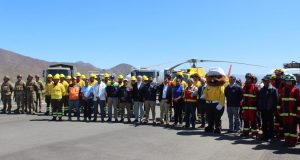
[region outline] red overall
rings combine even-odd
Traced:
[[[284,137],[283,132],[283,124],[282,120],[280,116],[280,106],[277,106],[277,108],[275,112],[274,113],[275,120],[274,123],[274,133],[276,134],[277,138],[283,139],[282,138]],[[276,79],[272,85],[278,89],[279,94],[281,94],[284,87],[284,84],[281,79]]]
[[[242,101],[243,117],[244,124],[243,133],[245,135],[249,135],[249,134],[251,131],[253,135],[257,135],[258,134],[256,117],[257,107],[257,98],[259,91],[257,87],[255,87],[254,83],[246,83],[244,87],[243,88],[243,103]]]
[[[300,105],[299,101],[300,103],[299,89],[298,89],[294,86],[285,86],[282,91],[281,93],[281,97],[280,116],[281,117],[283,124],[285,142],[292,145],[296,145],[298,140],[298,133],[297,129],[299,114],[298,108]]]

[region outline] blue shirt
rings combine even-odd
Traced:
[[[300,84],[299,82],[296,86],[296,88],[300,89]]]
[[[167,97],[168,84],[167,86],[167,84],[164,84],[163,92],[162,97],[164,99],[168,98]]]
[[[177,85],[179,86],[175,86],[173,92],[173,98],[177,98],[181,96],[182,96],[184,90],[182,85]]]
[[[82,87],[81,92],[82,94],[83,92],[84,97],[88,98],[92,98],[94,97],[90,97],[91,93],[93,93],[93,87],[89,85],[88,87],[84,86]]]

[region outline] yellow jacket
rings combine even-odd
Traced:
[[[65,81],[64,80],[61,84],[64,86],[65,90],[66,91],[68,89],[69,85],[69,83]],[[65,96],[69,95],[68,92],[65,92],[64,91],[63,96]]]
[[[53,84],[51,88],[51,99],[59,100],[62,99],[63,94],[67,91],[65,91],[65,86],[64,88],[63,84],[59,83],[56,85]]]
[[[98,83],[98,81],[96,80],[92,81],[94,82],[89,82],[92,87],[96,86],[94,85]]]
[[[54,82],[49,82],[51,83],[46,83],[45,90],[45,95],[50,96],[51,94],[51,90],[53,83]]]
[[[81,79],[79,83],[75,83],[77,84],[81,87],[85,86],[85,82],[82,80]]]
[[[181,84],[184,88],[185,90],[188,86],[188,85],[185,81],[182,81]]]
[[[199,81],[196,82],[195,80],[194,85],[195,87],[199,88],[201,86],[201,82]]]
[[[214,87],[212,86],[208,86],[204,89],[203,93],[205,97],[206,101],[218,101],[219,104],[224,107],[225,105],[225,86],[218,86]]]

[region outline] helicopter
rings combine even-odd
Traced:
[[[164,75],[168,73],[169,74],[171,75],[174,80],[178,75],[183,75],[184,82],[185,81],[187,81],[192,76],[197,73],[198,73],[200,77],[205,77],[206,73],[204,67],[199,67],[198,68],[197,63],[226,63],[230,64],[227,76],[227,81],[229,81],[229,76],[230,78],[232,68],[232,64],[247,65],[247,66],[260,67],[266,68],[266,67],[261,65],[251,64],[246,63],[229,61],[215,60],[204,60],[194,59],[190,59],[175,65],[170,68],[165,70],[165,74]],[[185,64],[191,64],[191,67],[186,69],[180,70],[174,70],[178,67]]]
[[[169,68],[163,70],[159,70],[149,69],[151,68],[161,66],[165,64],[167,63],[165,63],[157,64],[150,67],[144,67],[140,69],[133,69],[131,73],[125,77],[129,78],[128,79],[132,76],[143,75],[150,76],[155,79],[153,80],[158,83],[162,83],[164,80],[166,74],[170,74],[173,80],[175,80],[178,75],[182,75],[185,82],[186,81],[192,76],[196,73],[198,73],[200,77],[205,77],[206,73],[204,67],[199,67],[198,68],[197,63],[226,63],[230,64],[227,76],[227,81],[229,81],[229,76],[230,78],[232,68],[232,64],[237,64],[250,66],[267,68],[265,66],[253,64],[229,61],[211,60],[206,60],[190,59],[175,65]],[[177,70],[175,69],[178,67],[185,64],[191,64],[191,67],[185,69]],[[169,63],[171,62],[166,62]]]

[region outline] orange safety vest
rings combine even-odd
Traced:
[[[72,86],[74,87],[69,87],[69,100],[79,100],[79,97],[80,87],[76,86]]]
[[[190,87],[192,88],[187,87],[184,92],[185,96],[185,102],[196,102],[197,100],[197,96],[192,96],[193,92],[197,89],[194,85],[192,86]]]

